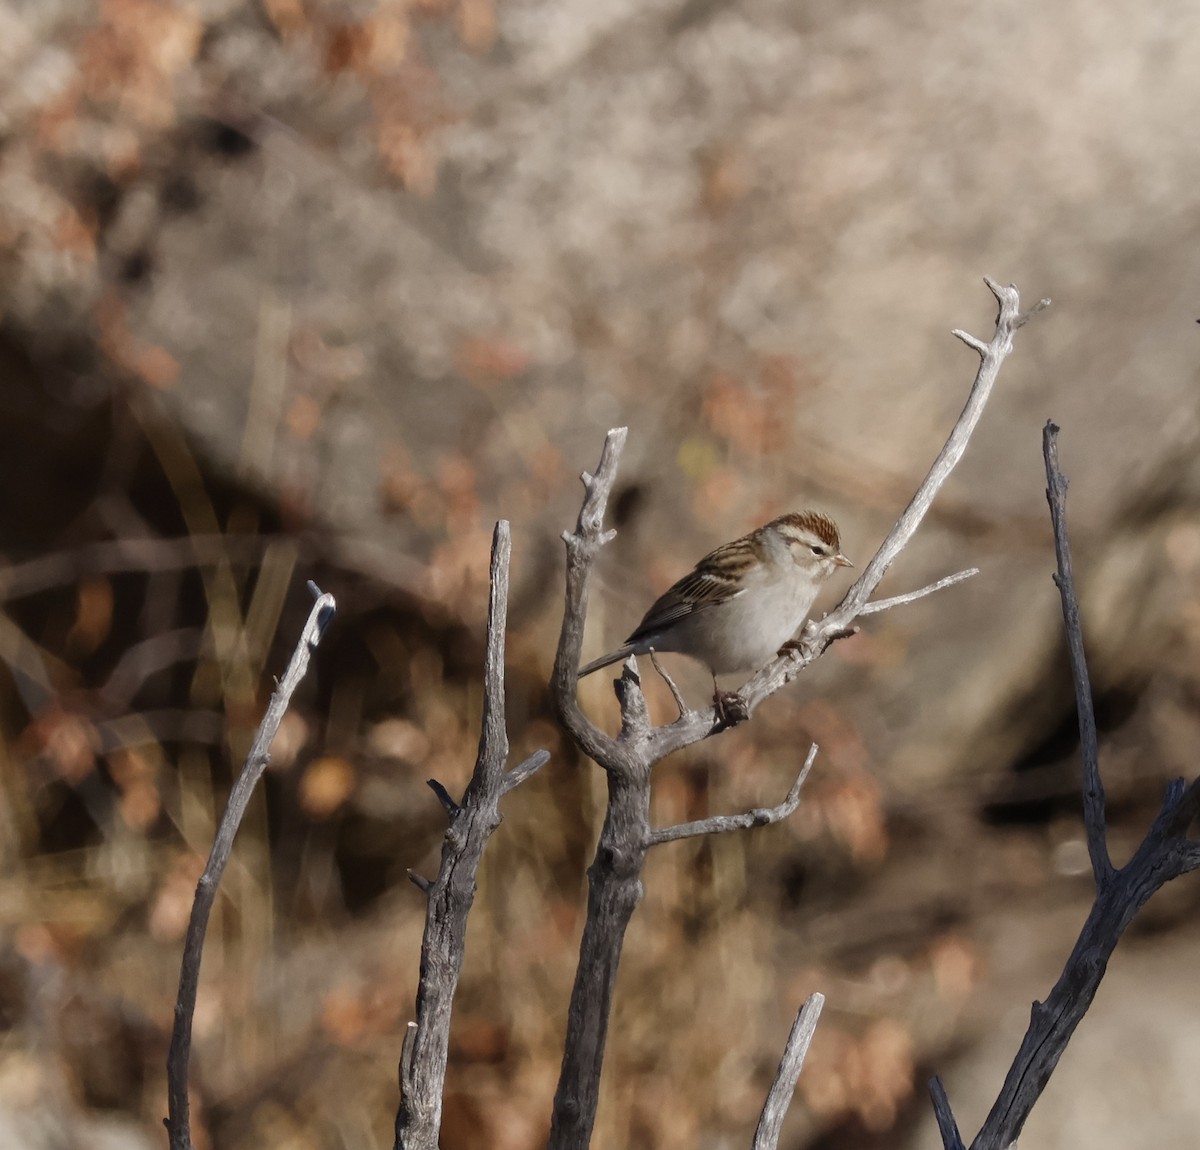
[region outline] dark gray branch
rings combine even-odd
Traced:
[[[934,1075],[928,1085],[944,1150],[965,1150],[961,1135],[940,1076]]]
[[[269,749],[294,692],[307,671],[312,652],[316,649],[334,612],[336,603],[332,595],[320,593],[312,583],[308,585],[317,597],[288,666],[272,696],[246,760],[234,784],[219,825],[209,857],[197,887],[186,935],[167,1067],[168,1089],[168,1117],[165,1121],[171,1150],[191,1150],[188,1081],[192,1025],[205,935],[216,892],[237,831],[255,787],[269,760]]]
[[[793,1025],[775,1078],[764,1105],[752,1144],[752,1150],[776,1150],[782,1126],[825,1001],[823,994],[813,992],[802,1006]]]
[[[438,875],[432,882],[409,872],[410,878],[428,895],[415,1023],[408,1026],[399,1069],[401,1097],[395,1124],[395,1150],[437,1150],[453,1003],[465,952],[466,927],[476,890],[476,875],[488,840],[500,822],[499,803],[501,796],[534,773],[550,756],[539,751],[511,772],[505,770],[509,749],[505,723],[504,648],[511,548],[509,524],[502,520],[496,524],[492,547],[482,730],[475,768],[460,805],[455,803],[443,786],[431,783],[449,818]]]
[[[1087,842],[1094,879],[1098,889],[1111,879],[1113,869],[1106,843],[1105,796],[1098,761],[1098,740],[1090,680],[1084,652],[1080,614],[1074,587],[1070,548],[1066,525],[1066,497],[1069,482],[1059,469],[1057,435],[1060,428],[1048,420],[1043,430],[1043,452],[1048,485],[1046,493],[1053,527],[1057,565],[1056,583],[1059,588],[1077,704],[1083,776],[1083,808]]]
[[[683,824],[651,830],[649,841],[651,846],[693,837],[769,825],[780,821],[794,813],[799,804],[801,790],[811,770],[818,752],[818,744],[813,744],[796,779],[783,802],[773,808],[756,808],[744,813],[735,815],[721,815]]]
[[[1074,589],[1064,511],[1065,482],[1058,469],[1054,424],[1047,425],[1043,443],[1057,556],[1057,576],[1080,716],[1084,772],[1084,812],[1097,892],[1083,928],[1059,978],[1044,1002],[1033,1004],[1029,1026],[997,1099],[970,1150],[1006,1150],[1015,1142],[1075,1030],[1089,1008],[1120,937],[1142,906],[1163,884],[1200,866],[1200,851],[1187,834],[1200,808],[1200,780],[1186,787],[1181,779],[1170,782],[1153,825],[1129,862],[1119,870],[1112,867],[1103,838],[1105,816],[1088,677],[1083,648],[1079,608]],[[948,1149],[956,1144],[947,1139],[954,1121],[944,1094],[935,1100],[944,1144]]]

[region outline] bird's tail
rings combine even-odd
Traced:
[[[625,644],[614,651],[581,667],[577,673],[577,677],[581,678],[609,665],[623,661],[636,651],[632,644]]]

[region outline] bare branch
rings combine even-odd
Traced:
[[[550,760],[550,753],[545,750],[538,750],[516,767],[509,771],[503,778],[502,793],[506,794],[528,779]]]
[[[165,1121],[171,1150],[191,1150],[188,1077],[192,1027],[205,934],[218,887],[238,829],[254,789],[269,760],[269,748],[296,689],[306,673],[312,652],[316,649],[335,610],[334,596],[322,593],[310,582],[316,600],[287,668],[273,694],[245,762],[233,786],[208,859],[197,887],[185,939],[167,1068],[168,1086],[168,1117]]]
[[[861,615],[893,561],[910,541],[937,494],[961,458],[981,416],[1002,365],[1013,349],[1013,333],[1025,320],[1020,311],[1019,294],[1014,286],[1002,287],[988,278],[986,282],[999,304],[995,332],[987,344],[970,336],[964,339],[981,357],[976,376],[961,414],[922,483],[862,573],[837,607],[820,621],[809,620],[792,650],[764,667],[738,692],[750,713],[819,657],[837,638],[847,633],[855,618]],[[715,711],[692,712],[668,726],[657,728],[652,735],[653,753],[656,759],[706,737],[715,728]]]
[[[452,1008],[464,957],[467,919],[475,897],[477,872],[489,838],[500,822],[499,798],[535,772],[549,757],[540,750],[509,773],[505,770],[509,749],[505,723],[504,650],[511,544],[508,522],[497,522],[492,547],[482,730],[475,768],[460,805],[455,803],[441,784],[429,781],[449,815],[438,874],[432,883],[410,872],[409,877],[428,895],[415,1023],[409,1023],[400,1064],[401,1099],[396,1118],[394,1150],[437,1150],[440,1127]]]
[[[656,831],[649,826],[650,770],[661,758],[729,726],[729,708],[686,710],[679,697],[680,718],[657,729],[650,724],[634,658],[627,659],[616,687],[623,722],[617,738],[607,736],[583,715],[576,693],[591,571],[600,548],[612,536],[602,531],[603,515],[626,430],[609,432],[596,474],[582,476],[586,491],[575,532],[564,534],[567,554],[564,616],[551,684],[552,699],[562,724],[576,745],[606,772],[609,792],[606,816],[589,875],[588,907],[569,1011],[564,1057],[553,1107],[549,1150],[586,1150],[595,1118],[611,1002],[625,931],[642,893],[641,874],[648,846],[682,837],[773,821],[794,809],[804,772],[782,807]],[[966,405],[928,475],[864,572],[835,610],[818,623],[809,621],[793,648],[757,673],[739,693],[736,714],[744,715],[792,679],[839,638],[853,633],[853,621],[871,598],[892,561],[906,545],[963,451],[978,421],[1002,362],[1012,350],[1012,332],[1018,324],[1018,292],[987,281],[1001,308],[991,342],[974,341],[982,360]]]
[[[1105,814],[1089,680],[1083,647],[1078,605],[1074,590],[1064,509],[1066,482],[1058,467],[1055,425],[1047,423],[1043,442],[1057,557],[1057,575],[1080,715],[1081,751],[1084,762],[1083,806],[1096,892],[1088,917],[1059,978],[1044,1002],[1034,1002],[1029,1025],[997,1099],[971,1146],[971,1150],[1006,1150],[1015,1144],[1028,1116],[1052,1074],[1076,1027],[1089,1009],[1112,954],[1122,934],[1144,904],[1165,883],[1200,866],[1200,845],[1186,836],[1200,809],[1200,780],[1187,787],[1177,778],[1167,786],[1160,809],[1146,836],[1124,868],[1113,869],[1104,839]],[[947,1100],[935,1079],[934,1100],[945,1146],[960,1145]]]
[[[577,671],[580,661],[592,569],[599,550],[614,537],[612,532],[605,533],[602,528],[608,498],[616,479],[619,461],[627,435],[627,427],[608,431],[595,477],[585,471],[580,477],[585,487],[585,496],[574,533],[564,532],[563,537],[567,550],[566,599],[562,627],[551,682],[552,695],[559,718],[567,732],[585,753],[601,764],[614,753],[615,743],[584,715],[577,698]]]
[[[762,1111],[752,1144],[752,1150],[776,1150],[784,1120],[818,1022],[825,1000],[822,994],[813,992],[803,1004],[792,1027],[784,1053]]]
[[[818,744],[813,744],[796,779],[783,802],[773,808],[756,808],[743,814],[716,816],[693,822],[652,830],[648,841],[651,846],[706,834],[712,834],[773,824],[790,816],[798,808],[801,790],[811,770],[818,752]]]
[[[462,809],[449,793],[446,787],[440,781],[431,778],[427,780],[427,784],[437,797],[449,817],[452,821]]]
[[[946,588],[979,574],[979,568],[969,568],[935,582],[921,589],[884,599],[868,602],[859,611],[860,616],[874,614],[898,606],[907,604]]]
[[[1066,497],[1068,481],[1059,468],[1057,438],[1059,428],[1048,420],[1043,430],[1043,452],[1048,485],[1046,493],[1053,527],[1057,564],[1056,583],[1059,589],[1077,703],[1083,773],[1083,800],[1086,835],[1094,879],[1098,889],[1111,879],[1113,869],[1106,843],[1105,807],[1104,790],[1098,763],[1098,741],[1091,686],[1084,652],[1079,607],[1074,588],[1070,549],[1066,526]]]
[[[406,870],[406,874],[410,881],[423,893],[428,895],[433,887],[433,883],[431,881],[410,868]]]
[[[965,1150],[961,1135],[940,1076],[934,1075],[928,1085],[944,1150]]]

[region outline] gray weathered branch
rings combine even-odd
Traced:
[[[500,822],[499,799],[543,765],[550,756],[541,750],[511,771],[505,771],[509,749],[505,720],[504,651],[511,546],[509,524],[502,520],[496,524],[492,547],[482,730],[476,764],[460,805],[454,801],[441,783],[430,781],[449,818],[438,875],[432,882],[410,873],[410,877],[428,896],[415,1022],[407,1027],[400,1063],[401,1099],[395,1123],[395,1150],[437,1150],[453,1003],[465,952],[467,919],[476,893],[476,875],[489,838]]]
[[[253,792],[268,763],[270,747],[295,690],[306,673],[312,652],[316,649],[335,611],[334,596],[321,593],[310,581],[309,586],[317,598],[282,679],[278,682],[243,766],[233,786],[207,862],[197,887],[186,934],[167,1067],[168,1091],[168,1116],[165,1120],[171,1150],[192,1150],[188,1085],[192,1027],[202,955],[207,926],[219,883],[232,849],[233,842]]]
[[[818,744],[813,744],[796,779],[783,802],[772,808],[758,808],[736,815],[720,815],[692,822],[651,830],[649,845],[656,845],[688,838],[774,824],[790,816],[798,807],[802,788],[811,770],[818,752]]]
[[[1096,886],[1096,898],[1061,975],[1044,1002],[1034,1002],[1028,1028],[996,1101],[971,1146],[971,1150],[1005,1150],[1015,1144],[1028,1116],[1052,1074],[1077,1025],[1087,1013],[1120,936],[1147,900],[1165,883],[1200,866],[1200,844],[1186,835],[1200,811],[1200,778],[1187,787],[1179,778],[1168,784],[1158,815],[1142,843],[1125,866],[1114,870],[1105,847],[1103,790],[1100,783],[1090,685],[1084,658],[1079,609],[1073,583],[1065,518],[1066,481],[1059,470],[1056,443],[1057,427],[1048,422],[1043,443],[1057,558],[1057,576],[1080,716],[1085,821]],[[936,1079],[932,1086],[944,1148],[954,1150],[961,1145],[947,1099]]]
[[[980,354],[980,365],[961,414],[922,483],[862,573],[838,605],[820,621],[809,620],[795,649],[767,664],[738,691],[749,713],[797,676],[839,638],[851,633],[854,620],[863,613],[888,569],[914,535],[937,494],[961,458],[981,416],[1002,365],[1013,349],[1013,334],[1032,314],[1048,305],[1049,300],[1041,300],[1030,313],[1021,313],[1019,294],[1014,286],[1003,287],[990,279],[984,280],[1000,305],[994,334],[987,344],[958,330],[953,333]],[[713,709],[691,711],[673,723],[653,731],[653,753],[660,758],[712,733],[717,719]],[[907,601],[903,595],[883,602],[886,607]],[[942,586],[959,581],[956,575]]]
[[[793,1025],[775,1078],[764,1105],[752,1144],[752,1150],[776,1150],[784,1118],[786,1114],[816,1028],[825,999],[821,993],[812,993],[802,1006]]]
[[[583,474],[585,496],[575,531],[563,534],[567,549],[565,609],[551,682],[552,699],[562,724],[576,745],[607,773],[608,805],[593,864],[589,868],[588,908],[568,1016],[565,1051],[551,1119],[550,1150],[586,1150],[593,1129],[611,1003],[625,931],[642,892],[641,874],[648,846],[682,837],[774,821],[795,808],[804,771],[782,807],[653,831],[649,822],[651,769],[660,759],[721,729],[715,708],[687,709],[677,691],[672,692],[682,713],[673,724],[652,727],[635,660],[627,660],[615,685],[621,712],[621,729],[616,737],[607,735],[587,718],[577,700],[577,680],[592,569],[600,549],[612,536],[603,530],[603,517],[627,431],[609,431],[596,475]],[[1012,333],[1023,323],[1017,290],[987,281],[1000,306],[995,333],[988,344],[956,332],[979,353],[982,362],[963,411],[924,481],[864,572],[837,608],[822,621],[807,623],[797,652],[779,657],[757,674],[741,690],[748,712],[792,679],[837,639],[852,633],[853,620],[863,612],[889,566],[911,538],[934,497],[961,456],[981,414],[1002,363],[1012,349]],[[905,603],[967,577],[964,572],[924,589],[881,602],[876,610]]]

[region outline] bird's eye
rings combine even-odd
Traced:
[[[826,554],[825,549],[818,545],[812,545],[810,549],[814,556],[822,557]]]

